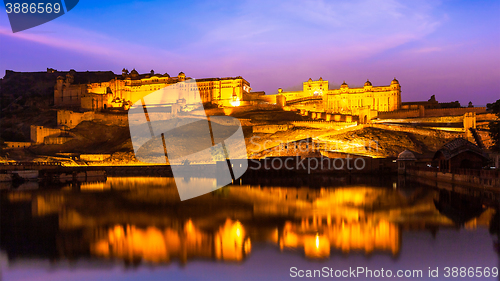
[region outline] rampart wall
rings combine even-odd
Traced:
[[[333,129],[337,128],[339,129],[353,126],[357,126],[357,122],[344,122],[324,121],[292,121],[294,122],[290,122],[296,127],[305,127],[323,129]]]
[[[443,138],[443,139],[463,137],[463,132],[456,132],[428,129],[416,128],[408,126],[391,125],[381,124],[371,124],[370,127],[377,128],[385,130],[397,131],[411,133],[438,138]]]
[[[374,120],[371,122],[377,123],[381,122],[386,123],[407,123],[411,124],[420,123],[462,123],[464,118],[462,117],[464,116],[446,116],[444,117],[426,117],[422,118],[400,119],[392,119]]]
[[[224,108],[223,111],[225,115],[229,115],[233,114],[242,113],[250,111],[254,111],[267,110],[267,111],[274,110],[282,110],[282,108],[280,105],[270,104],[257,104],[259,105],[242,106],[236,107],[232,107]]]
[[[90,121],[94,119],[94,115],[95,113],[91,111],[82,113],[68,110],[58,110],[57,113],[57,125],[60,126],[65,126],[71,129],[75,127],[80,123],[83,121]]]
[[[112,156],[109,154],[81,154],[80,157],[81,160],[88,161],[103,161],[110,158]]]
[[[95,113],[94,119],[93,120],[104,124],[110,126],[112,125],[117,126],[128,126],[128,115],[126,114],[115,114],[99,113]]]
[[[57,136],[49,137],[51,136],[44,138],[44,144],[63,144],[67,142],[72,139],[72,137],[62,136]]]
[[[448,108],[428,109],[424,109],[422,106],[420,109],[400,110],[396,111],[380,112],[378,114],[378,119],[394,119],[405,118],[428,117],[437,117],[454,116],[458,116],[463,115],[468,112],[474,112],[478,114],[487,112],[485,107],[476,107]]]
[[[268,133],[273,134],[279,131],[286,131],[294,127],[292,126],[294,125],[285,124],[283,125],[263,125],[253,126],[253,132],[256,133]]]
[[[409,118],[413,118],[420,117],[420,111],[411,109],[409,110],[403,110],[384,112],[378,112],[377,118],[381,119],[392,119]]]
[[[61,130],[59,129],[48,128],[41,126],[32,125],[30,129],[30,137],[32,142],[38,144],[44,143],[45,138],[51,136],[58,136],[61,134]]]
[[[59,126],[63,126],[67,127],[71,129],[75,127],[79,124],[84,121],[95,121],[100,122],[106,125],[124,126],[128,126],[128,114],[123,114],[101,113],[90,111],[81,113],[68,110],[59,110],[57,113],[57,123]]]
[[[425,112],[425,117],[433,117],[446,116],[463,115],[468,112],[483,113],[487,112],[485,107],[465,107],[463,108],[448,108],[430,109],[426,109]]]
[[[6,141],[5,144],[7,146],[6,149],[21,149],[26,148],[31,146],[33,144],[30,142],[12,142]]]

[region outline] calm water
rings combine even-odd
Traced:
[[[291,178],[242,182],[187,201],[180,201],[172,179],[144,177],[124,178],[110,177],[104,182],[72,184],[37,189],[36,185],[1,190],[1,212],[0,261],[2,280],[276,280],[289,279],[300,270],[340,270],[360,267],[374,271],[390,270],[394,276],[398,270],[422,270],[422,276],[408,279],[421,280],[444,280],[445,267],[499,267],[498,240],[499,219],[497,199],[482,199],[443,189],[434,189],[399,179],[348,178],[344,179],[317,178],[305,180]],[[366,273],[357,273],[358,278],[350,277],[341,279],[368,280]],[[429,268],[438,270],[439,278],[429,278]],[[468,280],[498,280],[490,274],[489,278],[464,278]],[[189,179],[202,182],[209,179]]]

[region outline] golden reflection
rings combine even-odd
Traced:
[[[306,257],[313,258],[327,258],[330,254],[330,248],[334,247],[345,253],[352,251],[363,251],[368,254],[375,250],[382,251],[387,251],[395,255],[399,253],[401,242],[399,227],[395,224],[384,221],[375,222],[371,221],[367,222],[352,222],[342,221],[338,223],[326,224],[319,228],[309,224],[293,225],[289,222],[286,223],[284,229],[280,242],[280,248],[304,248]],[[311,229],[318,229],[322,234],[313,235],[309,234]]]
[[[215,237],[215,251],[217,259],[239,261],[243,259],[249,253],[251,248],[250,243],[250,238],[245,238],[245,231],[242,225],[239,221],[232,221],[231,219],[227,219],[224,225],[220,227]]]
[[[295,249],[303,252],[307,258],[320,259],[330,257],[331,251],[372,253],[380,252],[396,255],[400,252],[402,232],[420,230],[436,231],[442,228],[457,228],[456,224],[446,215],[437,210],[434,199],[438,194],[431,191],[419,191],[418,196],[405,196],[398,190],[362,186],[335,188],[313,188],[242,186],[229,186],[224,191],[224,196],[217,194],[202,196],[193,201],[180,202],[173,179],[160,177],[118,178],[109,177],[105,185],[107,189],[127,191],[112,199],[100,194],[69,192],[26,193],[22,192],[10,193],[7,199],[11,204],[31,200],[33,216],[58,215],[59,228],[63,230],[78,229],[91,229],[95,235],[87,238],[93,255],[109,258],[119,258],[129,261],[143,260],[152,263],[162,263],[177,259],[184,263],[193,258],[203,258],[227,261],[242,261],[252,251],[252,243],[271,242],[282,250]],[[468,230],[489,226],[494,210],[489,208],[476,217],[468,218],[463,227]],[[147,215],[142,209],[126,207],[129,202],[152,209]],[[272,221],[276,218],[286,223],[266,224],[260,225],[258,221]],[[87,206],[102,206],[102,202],[110,208],[92,209]],[[176,216],[182,213],[191,215],[183,219]],[[251,216],[253,221],[250,229],[246,222]],[[231,218],[226,217],[231,212]]]
[[[140,259],[147,262],[154,263],[163,263],[168,262],[173,258],[179,258],[182,262],[186,262],[189,257],[202,257],[213,258],[226,261],[241,261],[246,255],[250,254],[251,248],[250,238],[245,236],[245,230],[242,224],[238,221],[226,220],[225,224],[220,227],[216,233],[205,232],[196,227],[190,218],[180,229],[170,228],[162,229],[155,227],[139,228],[132,225],[123,226],[118,224],[108,229],[105,236],[101,235],[95,242],[91,243],[91,252],[95,255],[107,258],[120,258],[130,261]]]
[[[304,250],[306,257],[311,258],[317,259],[326,258],[330,256],[330,242],[326,236],[317,234],[315,236],[311,235],[306,235],[304,238]]]
[[[90,183],[82,183],[80,187],[80,190],[83,191],[103,191],[108,190],[110,189],[110,185],[105,183],[106,182],[92,182]]]

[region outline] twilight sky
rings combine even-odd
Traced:
[[[270,94],[275,93],[278,87],[294,90],[310,77],[316,80],[321,76],[330,82],[331,87],[336,87],[344,80],[351,86],[360,86],[369,78],[374,85],[387,85],[395,77],[401,82],[403,101],[427,100],[433,93],[440,102],[459,100],[465,106],[470,100],[477,106],[500,99],[500,1],[399,1],[395,0],[351,1],[303,1],[299,0],[277,1],[172,1],[80,0],[79,4],[67,14],[41,26],[13,34],[5,10],[0,11],[0,72],[2,76],[6,69],[18,71],[42,71],[49,67],[61,70],[110,70],[120,74],[122,68],[135,68],[142,73],[151,71],[176,75],[181,71],[194,78],[242,76],[250,82],[253,90],[263,90]]]

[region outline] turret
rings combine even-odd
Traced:
[[[130,72],[130,76],[133,78],[134,78],[138,76],[139,76],[139,74],[137,70],[135,70],[135,68]]]
[[[178,75],[178,80],[181,81],[185,81],[186,75],[182,72],[181,71]]]
[[[364,84],[364,90],[366,91],[370,91],[372,88],[372,84],[367,78],[367,80]]]

